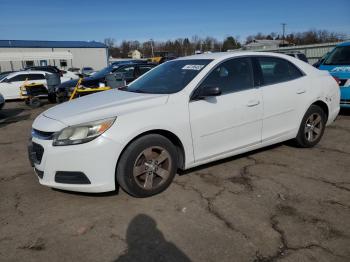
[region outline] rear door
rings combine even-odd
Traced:
[[[46,87],[46,81],[45,74],[41,73],[30,73],[26,76],[27,78],[29,83],[31,83],[44,84]]]
[[[304,110],[305,98],[306,98],[307,88],[303,79],[304,74],[294,65],[290,62],[282,58],[263,56],[259,56],[254,59],[256,74],[260,79],[259,84],[261,87],[264,103],[263,125],[262,134],[262,142],[280,138],[285,136],[289,136],[298,129],[300,122],[300,111]]]

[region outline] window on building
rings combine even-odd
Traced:
[[[48,62],[47,64],[47,60],[40,60],[40,66],[47,66]]]
[[[60,67],[67,67],[67,60],[60,60]]]
[[[26,68],[27,67],[35,66],[34,65],[34,61],[25,61]]]

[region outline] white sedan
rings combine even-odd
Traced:
[[[291,139],[300,147],[312,147],[320,141],[326,126],[334,121],[339,111],[339,87],[333,78],[325,71],[320,71],[301,61],[285,55],[270,53],[239,52],[235,53],[216,53],[191,56],[170,61],[156,67],[121,90],[112,90],[80,98],[54,107],[46,111],[36,118],[32,126],[32,143],[29,147],[29,153],[40,183],[49,187],[82,192],[98,192],[113,191],[118,184],[128,193],[137,197],[146,197],[162,192],[170,185],[178,169],[186,169]]]
[[[5,77],[1,79],[0,80],[0,92],[2,93],[6,100],[13,99],[19,99],[20,97],[20,88],[27,79],[27,84],[33,83],[42,84],[46,86],[47,88],[47,82],[45,76],[46,74],[50,74],[49,72],[45,71],[36,71],[32,70],[34,71],[22,71],[14,72],[9,74]],[[70,80],[70,78],[62,77],[61,78],[61,82],[62,82]]]
[[[4,107],[5,103],[5,100],[1,93],[0,94],[0,110]]]

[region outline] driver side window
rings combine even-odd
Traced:
[[[8,78],[8,82],[14,82],[25,81],[27,77],[26,75],[22,74],[20,75],[18,75],[13,77],[9,79]]]
[[[251,59],[246,57],[244,58],[238,58],[232,59],[222,63],[215,68],[200,85],[200,89],[208,87],[220,87],[222,94],[226,94],[245,90],[249,89],[254,88],[254,83],[252,70]]]

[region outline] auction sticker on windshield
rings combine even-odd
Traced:
[[[205,65],[186,65],[181,69],[186,70],[194,70],[198,71],[202,69],[204,66]]]

